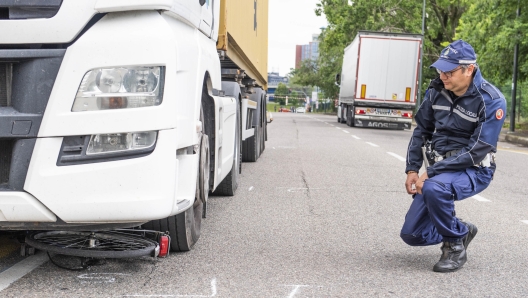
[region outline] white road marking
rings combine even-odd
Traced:
[[[396,154],[391,152],[387,152],[388,154],[396,158],[401,161],[405,162],[406,160],[405,158],[400,156]]]
[[[520,221],[526,224],[528,224],[528,220],[522,220]]]
[[[350,133],[348,131],[344,130],[342,131],[345,133]]]
[[[6,288],[11,284],[27,274],[44,263],[49,260],[47,254],[41,251],[36,253],[36,254],[28,257],[14,265],[0,274],[0,292]]]
[[[340,127],[336,127],[338,129],[342,129]]]
[[[354,135],[351,135],[352,137],[359,140],[360,139],[362,139]]]
[[[475,196],[470,197],[478,201],[485,202],[489,202],[491,201],[479,195],[473,195]]]
[[[214,297],[217,295],[216,278],[214,278],[211,282],[211,295],[161,295],[163,294],[157,295],[141,295],[137,294],[133,295],[123,295],[123,297]]]
[[[325,122],[323,123],[327,124],[329,123]]]
[[[374,147],[379,147],[379,146],[375,144],[370,142],[365,142],[368,144]]]
[[[329,124],[332,126],[335,126],[331,124]]]
[[[499,152],[502,151],[510,152],[519,154],[528,155],[528,152],[524,151],[517,150],[513,149],[510,149],[510,147],[499,147]]]
[[[254,188],[252,185],[251,187],[247,190],[251,192]]]

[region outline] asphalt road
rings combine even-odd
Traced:
[[[441,297],[528,297],[528,239],[528,222],[526,169],[528,165],[528,149],[500,142],[497,157],[498,168],[492,185],[478,196],[456,203],[458,216],[477,225],[479,232],[468,251],[468,263],[456,273],[441,274],[431,271],[440,256],[440,246],[408,247],[398,236],[411,198],[405,191],[404,157],[411,132],[353,128],[337,123],[335,116],[306,114],[274,113],[274,121],[268,127],[268,140],[265,151],[257,163],[244,163],[238,193],[232,197],[211,197],[208,218],[202,221],[202,237],[191,252],[171,255],[164,259],[141,258],[137,259],[110,260],[82,271],[68,271],[45,262],[0,292],[0,297]]]

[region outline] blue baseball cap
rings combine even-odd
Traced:
[[[476,55],[474,50],[472,46],[466,42],[462,40],[457,40],[452,43],[442,50],[439,59],[430,66],[430,68],[436,68],[443,72],[447,72],[452,70],[462,64],[472,64],[476,63]]]

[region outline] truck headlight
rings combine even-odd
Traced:
[[[118,133],[91,135],[86,151],[86,155],[110,153],[118,152],[133,151],[151,148],[155,145],[157,136],[157,131],[150,131],[146,132]]]
[[[136,108],[161,105],[162,100],[164,81],[164,72],[165,68],[161,66],[131,66],[129,67],[99,68],[88,71],[84,76],[78,89],[72,109],[73,112],[91,111],[113,109]]]

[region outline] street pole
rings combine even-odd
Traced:
[[[517,42],[514,48],[514,58],[513,69],[512,90],[511,114],[510,117],[510,132],[514,132],[515,130],[515,119],[516,97],[517,82],[518,62],[518,53],[519,47],[518,42]],[[517,18],[519,18],[520,14],[520,0],[518,0]]]
[[[419,78],[418,87],[417,106],[419,107],[421,103],[421,99],[422,79],[423,59],[423,50],[425,38],[424,39],[425,33],[425,16],[426,0],[423,0],[422,22],[422,42],[420,50],[420,57]]]

